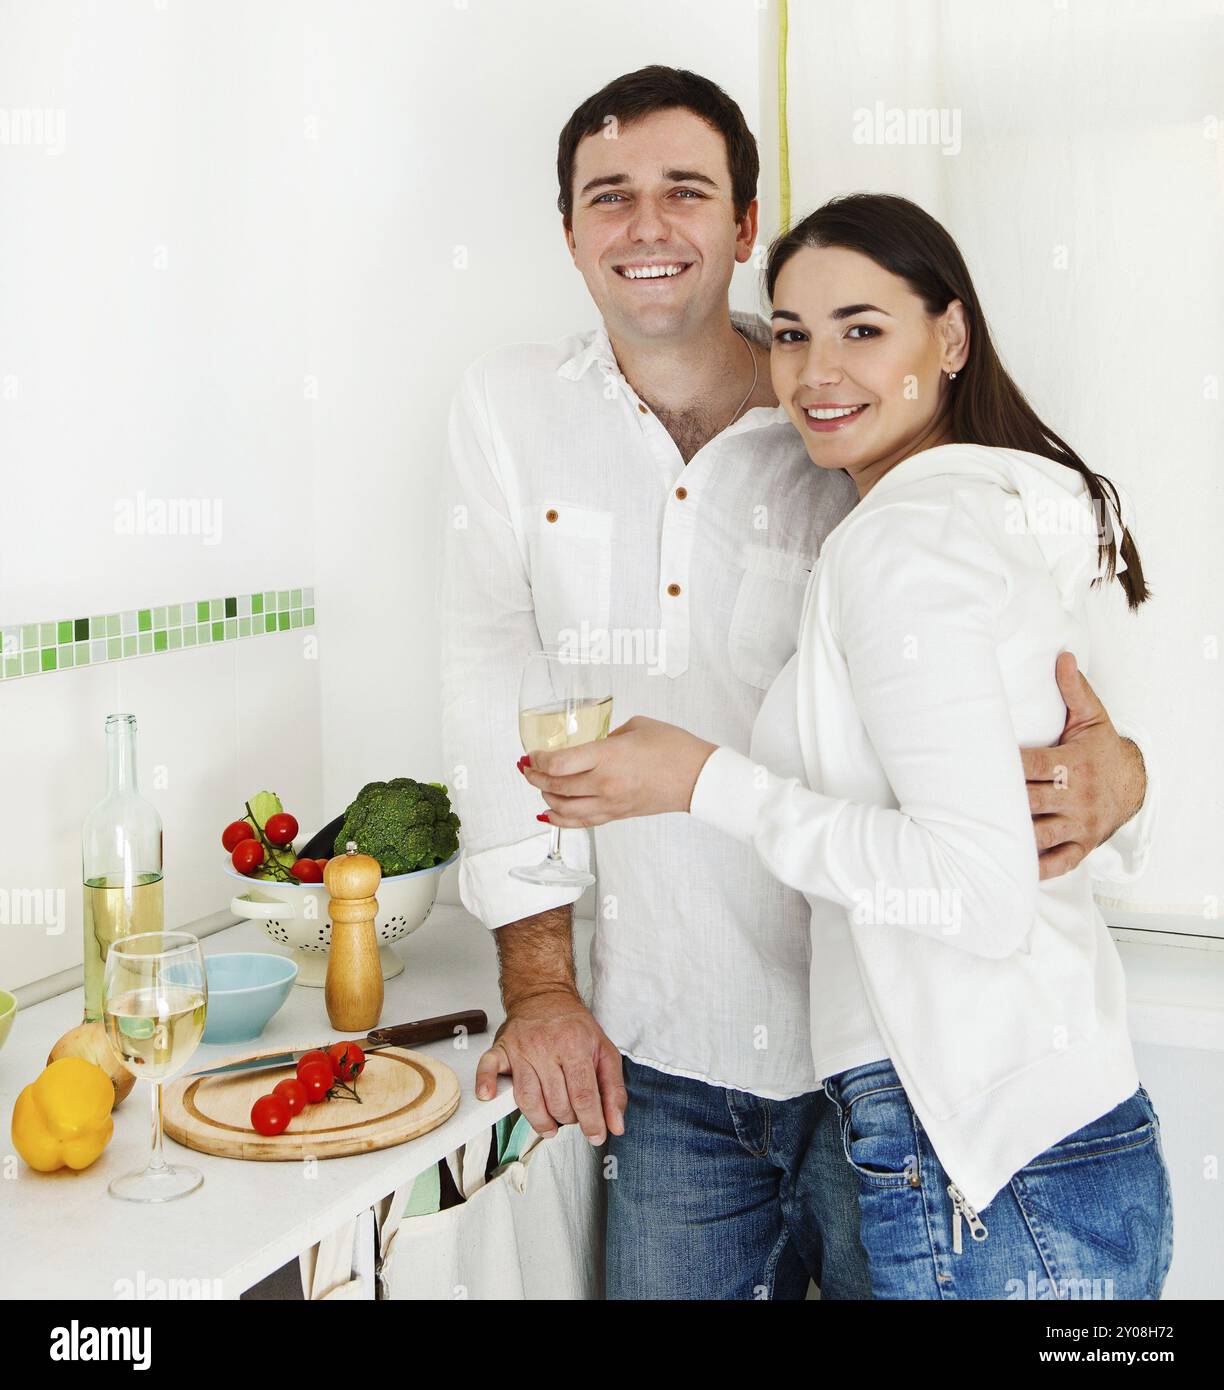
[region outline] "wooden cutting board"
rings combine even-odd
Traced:
[[[368,1053],[365,1067],[356,1085],[362,1102],[340,1097],[306,1107],[279,1136],[260,1136],[250,1124],[250,1109],[256,1099],[271,1092],[277,1082],[295,1074],[292,1065],[227,1076],[181,1078],[165,1086],[163,1108],[164,1130],[169,1137],[191,1149],[220,1156],[269,1161],[338,1157],[394,1146],[439,1126],[456,1110],[460,1099],[459,1081],[450,1066],[422,1053],[396,1047]]]

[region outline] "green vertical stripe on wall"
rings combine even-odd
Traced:
[[[784,232],[789,229],[791,218],[791,199],[787,105],[787,73],[788,7],[787,0],[778,0],[778,113],[780,230]]]

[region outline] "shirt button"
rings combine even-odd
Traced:
[[[667,592],[669,596],[675,597],[681,595],[681,586],[675,583],[670,583],[667,589]]]
[[[675,489],[675,497],[680,500],[685,500],[688,494],[686,487],[681,486]]]
[[[549,509],[545,514],[546,521],[550,523],[555,523],[559,518],[559,514],[557,510],[553,509]]]
[[[640,413],[645,414],[649,413],[648,408],[643,404],[639,402],[638,408]]]

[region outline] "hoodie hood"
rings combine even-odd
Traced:
[[[865,506],[921,479],[940,476],[985,479],[995,483],[1013,496],[1015,502],[1009,506],[1008,529],[1032,535],[1044,558],[1064,606],[1071,609],[1094,579],[1107,573],[1098,556],[1099,541],[1096,514],[1084,479],[1075,469],[1045,457],[1023,451],[969,444],[939,445],[903,461],[877,482],[860,505]],[[1122,517],[1107,503],[1116,538],[1120,539],[1123,521],[1130,516],[1126,497],[1119,488]],[[1119,552],[1114,573],[1123,573],[1127,567]]]

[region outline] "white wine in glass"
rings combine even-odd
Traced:
[[[519,698],[519,728],[523,749],[528,753],[565,748],[606,738],[611,726],[612,699],[609,667],[556,652],[537,652],[529,658],[524,669]],[[548,856],[537,865],[510,868],[511,877],[542,886],[587,887],[596,881],[592,874],[566,866],[561,854],[561,829],[555,825],[552,829]]]
[[[110,1045],[121,1063],[138,1078],[151,1082],[152,1147],[147,1168],[117,1177],[108,1188],[115,1197],[140,1202],[163,1202],[188,1194],[203,1183],[203,1174],[192,1166],[167,1164],[163,1150],[162,1081],[178,1073],[196,1051],[204,1030],[207,1008],[207,977],[198,939],[187,932],[157,931],[126,936],[111,944],[104,967],[103,1020]]]

